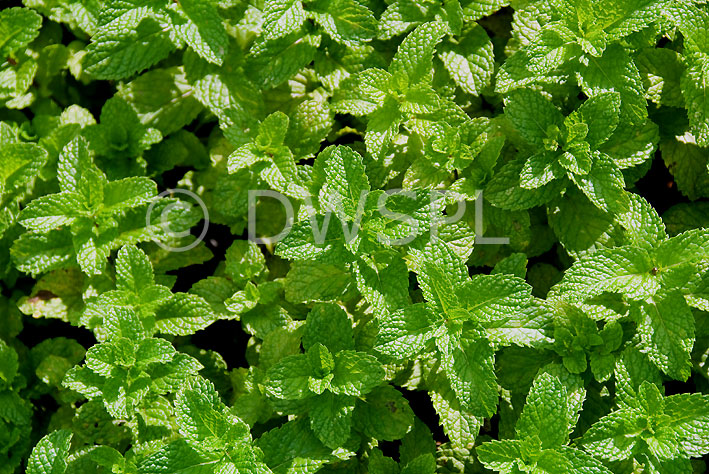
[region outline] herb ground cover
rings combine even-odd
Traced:
[[[0,474],[217,474],[652,473],[705,473],[709,444],[709,15],[705,2],[661,0],[385,0],[5,0],[0,14]]]

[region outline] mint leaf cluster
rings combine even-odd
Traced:
[[[709,8],[699,0],[332,0],[10,0],[0,7],[0,474],[237,474],[686,473],[706,472],[709,452],[709,84]]]

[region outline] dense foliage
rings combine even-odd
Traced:
[[[4,1],[0,18],[0,474],[124,473],[129,474],[318,474],[549,473],[703,473],[709,448],[709,32],[709,8],[700,0],[41,0]]]

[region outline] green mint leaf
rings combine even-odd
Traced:
[[[33,200],[21,213],[19,219],[20,223],[28,229],[43,233],[64,226],[70,225],[74,222],[75,218],[84,215],[87,211],[85,197],[73,192],[64,192],[56,194],[49,195]]]
[[[138,470],[141,474],[163,474],[181,472],[188,472],[191,470],[208,469],[212,468],[219,460],[203,453],[197,448],[188,443],[184,440],[177,440],[161,448],[151,455],[143,459],[137,466]]]
[[[335,211],[341,220],[351,220],[358,221],[364,211],[366,195],[370,188],[361,156],[348,147],[340,146],[335,148],[329,153],[325,152],[327,157],[324,162],[325,170],[325,183],[320,192],[320,198],[321,206]]]
[[[311,400],[309,414],[311,427],[316,436],[327,446],[334,449],[344,444],[350,434],[354,407],[354,399],[351,397],[339,397],[330,392],[326,392]]]
[[[494,267],[491,274],[505,274],[514,276],[521,279],[526,277],[528,260],[524,253],[514,253],[509,256],[499,261]]]
[[[263,28],[266,39],[270,40],[280,38],[298,30],[307,17],[300,0],[269,0],[265,2],[263,14]]]
[[[357,402],[356,411],[357,415],[353,420],[356,427],[372,438],[391,441],[403,438],[414,424],[414,414],[408,403],[401,393],[389,384],[376,388],[366,396],[365,400]]]
[[[227,249],[225,257],[226,261],[225,271],[233,280],[239,282],[253,279],[262,273],[265,269],[265,260],[258,246],[251,241],[241,240],[237,240]]]
[[[2,340],[0,340],[0,379],[6,383],[4,384],[10,385],[16,377],[19,366],[18,361],[18,356],[15,350],[9,346]]]
[[[189,440],[195,442],[208,449],[215,449],[235,443],[249,443],[251,437],[245,424],[238,419],[228,414],[218,394],[210,382],[201,378],[195,378],[190,381],[178,392],[175,402],[176,420],[181,433]]]
[[[31,190],[36,176],[48,160],[48,154],[46,150],[36,144],[28,143],[13,143],[11,144],[4,144],[0,153],[0,158],[3,162],[0,166],[0,199],[4,204],[9,203],[27,190]]]
[[[397,82],[407,86],[412,86],[423,81],[430,81],[434,49],[447,32],[445,24],[437,22],[430,22],[422,25],[417,28],[404,39],[392,61],[389,71],[394,77]]]
[[[663,160],[668,168],[672,169],[673,176],[677,184],[677,188],[686,196],[692,200],[707,196],[706,186],[708,181],[706,168],[709,161],[695,136],[690,134],[685,134],[675,140],[664,141],[660,144]]]
[[[401,471],[402,474],[412,474],[417,473],[428,474],[432,474],[436,472],[437,465],[436,464],[436,460],[432,454],[426,454],[418,457],[407,464]]]
[[[27,8],[15,7],[3,9],[0,13],[0,57],[6,58],[10,56],[18,50],[26,46],[36,38],[42,25],[42,17],[32,10]]]
[[[291,267],[286,277],[285,290],[286,300],[294,303],[316,301],[330,301],[337,300],[352,284],[351,274],[342,267],[337,265],[323,264],[316,262],[296,262]]]
[[[641,338],[643,351],[647,353],[650,359],[664,372],[671,376],[680,380],[686,380],[690,374],[690,354],[693,343],[695,329],[694,318],[682,295],[676,291],[668,294],[657,294],[645,303],[641,303],[636,309],[638,325],[638,332]]]
[[[601,57],[590,57],[587,66],[581,68],[579,72],[581,86],[586,94],[590,97],[609,91],[620,93],[621,105],[621,122],[628,122],[634,125],[643,123],[647,115],[645,95],[639,71],[630,56],[618,45],[612,45],[606,49]]]
[[[539,148],[550,146],[559,136],[559,132],[563,124],[563,115],[547,98],[540,93],[529,89],[520,89],[510,94],[505,103],[505,115],[512,123],[523,138],[530,144]]]
[[[419,303],[404,308],[379,319],[379,329],[375,346],[376,350],[384,354],[403,360],[416,356],[423,350],[429,340],[435,336],[436,330],[442,323],[437,315],[426,304]]]
[[[118,96],[128,102],[135,111],[142,124],[147,127],[159,130],[162,135],[166,136],[176,132],[193,121],[202,109],[202,104],[194,97],[194,91],[188,81],[183,67],[170,67],[150,70],[119,88]]]
[[[588,125],[588,131],[585,138],[594,150],[608,140],[611,135],[616,129],[620,121],[620,111],[621,101],[620,94],[616,92],[609,92],[597,95],[590,98],[586,101],[574,112],[568,117],[567,122],[576,123],[583,123]]]
[[[64,474],[67,468],[70,443],[72,438],[72,433],[68,430],[58,430],[44,437],[34,448],[28,461],[27,470],[28,474]]]
[[[291,400],[297,400],[312,396],[308,388],[308,381],[312,374],[312,369],[307,359],[304,355],[299,354],[290,356],[284,358],[269,370],[268,379],[267,391],[270,395],[280,399]]]
[[[521,180],[520,176],[526,161],[523,156],[506,163],[497,171],[488,184],[485,193],[485,199],[495,206],[509,210],[523,210],[542,205],[550,201],[564,190],[569,181],[562,178],[553,181],[536,189],[526,189],[521,186]]]
[[[681,58],[677,52],[667,48],[646,48],[641,50],[636,60],[637,65],[645,86],[647,99],[659,105],[665,105],[675,107],[684,107],[685,102],[680,84],[680,79],[683,70],[680,64]]]
[[[452,446],[468,448],[476,438],[484,422],[484,418],[473,415],[470,411],[462,408],[461,403],[446,378],[440,374],[434,380],[429,393],[433,405],[436,412],[440,418],[444,431],[451,441]]]
[[[148,287],[154,285],[153,268],[151,263],[146,254],[134,246],[125,246],[118,251],[116,262],[116,285],[118,289],[140,293]]]
[[[383,105],[389,91],[389,86],[392,76],[389,72],[376,68],[370,68],[349,77],[343,81],[333,97],[332,107],[336,112],[347,113],[357,116],[362,116],[370,114]]]
[[[709,401],[704,394],[694,393],[673,395],[664,399],[664,413],[668,415],[671,422],[672,431],[677,432],[679,444],[683,452],[692,457],[701,457],[709,450],[709,439],[706,434],[707,414],[707,405]]]
[[[335,365],[333,371],[333,377],[331,383],[331,389],[333,393],[340,395],[360,396],[368,393],[377,386],[383,382],[385,373],[381,364],[372,356],[361,352],[357,352],[350,350],[344,350],[335,354]]]
[[[572,179],[577,186],[588,198],[592,202],[598,207],[605,212],[622,214],[629,210],[629,198],[624,189],[625,183],[623,175],[621,171],[609,156],[602,153],[594,154],[592,169],[586,175],[572,174]]]
[[[302,339],[303,348],[307,351],[316,344],[321,344],[326,347],[334,354],[344,350],[354,350],[354,341],[351,327],[352,323],[343,309],[334,304],[325,304],[321,303],[314,306],[308,314]]]
[[[584,435],[582,441],[584,449],[593,455],[603,459],[612,460],[620,460],[628,458],[637,442],[633,435],[641,426],[640,414],[630,409],[620,409],[610,413],[594,424]]]
[[[408,304],[410,300],[409,293],[408,269],[404,260],[396,254],[383,252],[370,262],[360,259],[357,263],[355,278],[359,291],[374,307],[384,311],[393,311]]]
[[[466,309],[470,315],[482,324],[490,323],[494,328],[494,321],[507,318],[516,311],[522,310],[530,303],[531,295],[531,287],[518,277],[502,274],[493,275],[476,275],[470,280],[461,285],[456,291],[461,307]]]
[[[271,41],[264,41],[258,40],[251,48],[246,67],[250,73],[249,77],[256,83],[265,88],[272,88],[281,84],[313,61],[321,39],[320,35],[315,36],[309,35],[303,37],[297,32]]]
[[[604,212],[596,206],[579,190],[567,189],[564,196],[550,202],[548,209],[548,217],[550,226],[567,252],[574,258],[578,258],[587,252],[615,245],[622,242],[622,232],[612,215]],[[628,226],[634,228],[633,232],[642,232],[641,227],[637,228],[628,221]],[[635,202],[631,198],[631,205]]]
[[[571,301],[581,301],[587,298],[599,295],[606,291],[623,293],[631,298],[641,298],[655,293],[660,287],[654,275],[652,275],[653,263],[651,256],[646,250],[629,247],[619,247],[621,248],[600,250],[578,260],[565,274],[563,279],[556,288],[560,294]]]
[[[524,447],[522,442],[517,440],[494,440],[483,444],[476,448],[476,452],[481,462],[487,468],[495,471],[504,472],[513,472],[517,459],[522,459],[522,451]]]
[[[670,14],[684,36],[688,38],[684,56],[687,66],[682,75],[680,81],[682,94],[684,97],[692,132],[696,136],[699,146],[706,146],[709,139],[709,116],[707,116],[707,105],[704,97],[706,89],[704,85],[708,71],[706,49],[707,40],[703,32],[705,25],[709,23],[709,16],[705,10],[697,8],[691,5],[683,5],[683,7],[671,8]]]
[[[314,434],[307,419],[300,419],[294,421],[290,421],[264,434],[258,441],[259,448],[263,450],[266,462],[274,468],[274,472],[279,474],[288,470],[303,472],[309,474],[314,473],[324,465],[337,459],[332,453]]]
[[[377,28],[377,23],[373,13],[364,5],[357,0],[343,0],[325,1],[321,0],[314,2],[312,15],[328,35],[335,40],[347,44],[369,40],[375,36]]]
[[[560,452],[567,463],[565,467],[573,472],[592,472],[602,474],[611,474],[612,472],[602,462],[579,449],[573,447],[565,446],[560,448]]]
[[[538,436],[541,441],[541,449],[552,448],[567,445],[569,438],[568,425],[569,425],[566,389],[559,379],[549,374],[545,373],[536,378],[526,400],[525,406],[516,426],[517,437],[521,439]]]
[[[191,334],[196,331],[205,328],[214,322],[216,318],[208,303],[202,298],[198,296],[184,293],[176,293],[165,302],[158,307],[155,312],[155,327],[157,331],[165,334],[180,335]]]
[[[98,29],[86,51],[86,56],[83,61],[83,68],[96,79],[122,79],[144,70],[165,58],[176,48],[166,30],[166,20],[159,11],[149,6],[141,6],[129,7],[124,10],[116,10],[115,14],[106,10],[118,2],[110,1],[101,12],[108,16]]]
[[[66,192],[79,192],[79,182],[83,173],[93,166],[93,159],[89,150],[88,143],[85,138],[78,136],[68,143],[62,150],[59,156],[57,175],[61,191]]]
[[[180,5],[189,20],[187,24],[177,26],[177,32],[190,47],[206,60],[217,65],[221,65],[229,45],[229,38],[218,12],[216,3],[210,1],[202,2],[194,0],[181,0]]]
[[[469,332],[458,338],[448,337],[436,342],[442,356],[442,365],[448,376],[452,387],[460,401],[462,408],[469,410],[475,416],[486,417],[494,413],[498,397],[498,391],[496,379],[494,373],[494,353],[492,345],[478,332]]]
[[[65,230],[60,230],[42,234],[25,233],[13,245],[11,251],[12,259],[20,270],[36,275],[45,272],[67,266],[73,259],[74,249],[71,237],[71,233]]]
[[[530,156],[525,163],[520,173],[519,185],[525,189],[537,189],[547,184],[556,179],[562,178],[566,174],[560,163],[560,157],[556,152],[544,151]]]
[[[489,85],[492,75],[494,61],[493,46],[484,29],[478,25],[473,23],[471,27],[467,28],[458,40],[443,43],[440,48],[438,54],[452,78],[461,89],[470,94],[480,95],[484,87]]]

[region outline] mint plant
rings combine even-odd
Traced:
[[[576,472],[587,470],[591,472],[606,473],[612,472],[602,465],[600,461],[576,448],[568,446],[569,426],[575,416],[578,405],[569,402],[569,396],[566,388],[559,378],[548,373],[541,373],[535,380],[516,425],[516,439],[491,441],[481,445],[478,451],[482,463],[489,468],[502,473],[530,470],[537,470],[541,472],[559,472],[563,471]]]
[[[685,473],[706,472],[709,452],[709,125],[706,99],[709,11],[705,3],[691,0],[565,0],[514,2],[499,0],[258,0],[9,0],[0,13],[0,474],[120,474],[248,473],[252,474]]]

